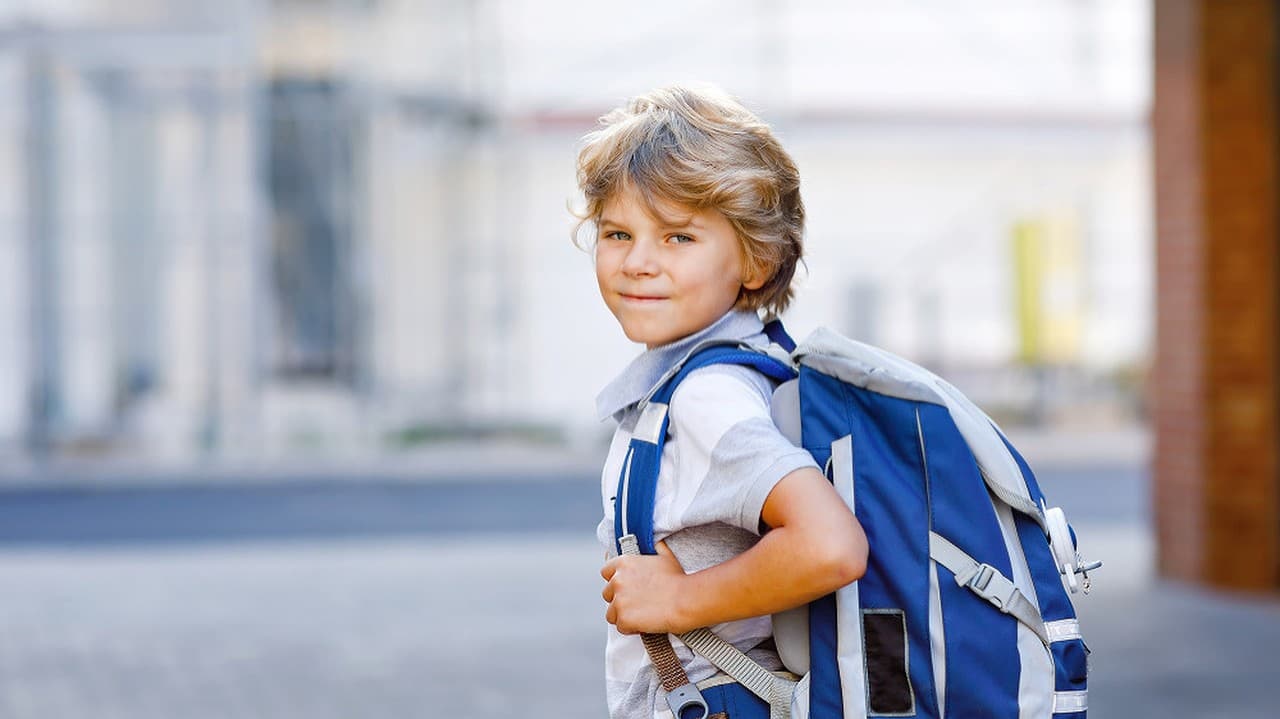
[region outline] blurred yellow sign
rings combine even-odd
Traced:
[[[1013,229],[1013,254],[1016,298],[1015,307],[1019,338],[1019,359],[1033,363],[1057,363],[1075,361],[1079,356],[1083,319],[1083,285],[1080,232],[1075,215],[1070,213],[1055,213],[1017,222]]]

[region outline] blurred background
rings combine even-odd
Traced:
[[[1155,9],[1150,0],[652,2],[626,5],[545,0],[111,0],[0,0],[0,577],[0,717],[602,716],[598,466],[611,428],[594,421],[593,396],[640,348],[627,342],[597,296],[589,256],[571,244],[576,144],[599,116],[629,96],[672,82],[714,81],[766,118],[799,163],[808,213],[808,265],[787,324],[797,337],[823,324],[903,354],[950,378],[1006,427],[1107,567],[1081,608],[1095,656],[1093,701],[1099,716],[1273,716],[1257,692],[1280,674],[1262,649],[1280,636],[1275,596],[1213,594],[1157,576],[1151,510],[1149,377],[1155,354],[1156,213],[1152,131]]]
[[[589,258],[569,242],[576,142],[605,110],[660,83],[709,80],[728,88],[772,123],[801,166],[810,216],[808,273],[790,321],[796,335],[823,323],[937,366],[1010,422],[1127,425],[1142,420],[1141,386],[1151,348],[1152,220],[1147,117],[1151,104],[1150,10],[1143,1],[990,3],[951,9],[940,3],[703,3],[610,9],[565,2],[307,2],[68,2],[7,4],[1,11],[0,246],[0,450],[10,457],[99,455],[189,460],[383,452],[468,434],[589,443],[601,437],[589,399],[634,352],[596,297]]]

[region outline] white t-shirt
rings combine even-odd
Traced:
[[[792,445],[774,426],[769,412],[774,383],[756,370],[736,366],[716,365],[693,371],[678,387],[669,404],[669,432],[663,452],[655,501],[654,538],[664,540],[687,572],[694,572],[720,563],[744,551],[758,541],[760,514],[765,500],[779,480],[798,468],[816,466],[810,454]],[[649,350],[636,359],[597,399],[600,412],[619,421],[601,477],[603,517],[596,534],[609,557],[616,556],[613,501],[622,465],[638,415],[636,404],[676,362],[698,343],[713,339],[733,339],[764,347],[769,342],[755,313],[734,311],[700,332],[670,345]],[[645,719],[671,716],[660,684],[638,635],[624,636],[608,625],[605,668],[609,711],[612,719]],[[773,634],[768,616],[716,625],[713,631],[769,668],[782,668],[774,651],[757,647]],[[672,644],[692,682],[702,681],[719,671],[672,636]]]

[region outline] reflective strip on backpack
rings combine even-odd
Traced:
[[[1087,711],[1087,691],[1063,691],[1054,693],[1053,714],[1066,714],[1083,712]]]
[[[860,717],[867,715],[867,691],[865,669],[865,658],[861,652],[855,653],[841,651],[836,659],[841,681],[843,711],[845,717]],[[858,582],[854,582],[836,591],[836,626],[838,647],[863,646],[863,624]],[[855,482],[853,459],[853,435],[845,435],[831,443],[832,482],[838,494],[852,513],[856,507]]]
[[[1050,642],[1053,643],[1082,638],[1078,619],[1067,619],[1048,622],[1045,623],[1045,630]]]

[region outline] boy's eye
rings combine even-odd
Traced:
[[[609,239],[621,241],[627,241],[631,239],[630,235],[621,231],[610,231],[604,235],[605,239]]]
[[[678,244],[690,243],[694,241],[692,237],[687,235],[678,234],[670,236],[669,241],[673,243]]]

